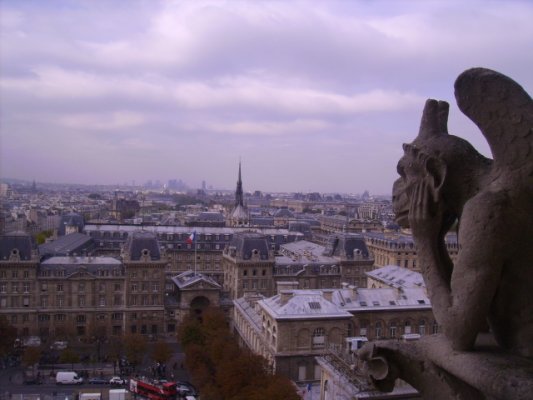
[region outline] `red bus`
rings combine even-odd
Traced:
[[[175,400],[178,394],[176,382],[166,382],[162,383],[157,381],[152,381],[145,378],[130,378],[130,390],[131,392],[147,398],[151,400]]]

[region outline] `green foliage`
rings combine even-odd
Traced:
[[[219,309],[208,309],[203,313],[202,322],[192,319],[184,322],[180,328],[179,336],[186,355],[186,366],[192,377],[193,382],[197,385],[203,397],[215,400],[259,400],[267,398],[290,400],[295,400],[299,399],[295,388],[287,378],[271,374],[267,363],[265,359],[240,347],[230,331],[224,313]]]
[[[52,236],[53,235],[53,231],[49,230],[45,230],[47,231],[44,231],[37,233],[34,237],[37,244],[40,245],[46,242],[46,239]]]

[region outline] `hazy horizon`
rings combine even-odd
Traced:
[[[465,69],[479,66],[494,69],[513,78],[529,92],[533,90],[533,23],[533,2],[523,1],[261,1],[179,1],[109,0],[17,1],[3,0],[0,9],[0,176],[28,181],[116,185],[134,181],[181,179],[192,188],[200,187],[203,180],[217,189],[234,189],[241,158],[245,191],[347,193],[390,194],[403,144],[416,136],[425,99],[434,98],[451,102],[449,132],[469,140],[484,155],[491,156],[479,129],[456,108],[453,92],[454,79]]]

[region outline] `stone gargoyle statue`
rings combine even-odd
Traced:
[[[388,391],[395,377],[414,377],[411,383],[422,391],[424,399],[436,393],[435,398],[519,398],[533,388],[533,101],[524,89],[511,79],[497,72],[481,68],[473,68],[462,73],[455,82],[455,96],[459,107],[479,128],[489,144],[494,160],[479,154],[471,144],[447,132],[448,103],[431,99],[426,102],[418,135],[412,143],[403,145],[404,155],[396,165],[400,177],[393,185],[393,207],[397,221],[402,227],[411,229],[418,250],[418,262],[428,290],[436,320],[443,329],[443,334],[411,346],[391,343],[377,344],[361,353],[363,359],[386,359],[394,371],[401,371],[381,382]],[[495,351],[480,352],[475,346],[477,335],[488,326],[500,348]],[[457,226],[459,249],[455,263],[451,261],[445,246],[445,236],[452,226]],[[520,376],[520,384],[513,383],[502,372],[504,365],[510,375]],[[449,391],[437,388],[444,380]],[[430,363],[438,373],[428,374]],[[427,365],[418,369],[417,363]]]
[[[443,327],[445,335],[455,350],[471,350],[480,329],[488,322],[500,346],[522,356],[533,357],[533,101],[521,86],[506,76],[491,70],[476,68],[464,71],[455,82],[455,94],[458,106],[480,129],[489,144],[494,160],[483,157],[467,141],[447,133],[448,103],[429,99],[424,109],[418,137],[410,144],[404,144],[404,155],[398,163],[397,169],[400,176],[393,186],[393,207],[401,227],[411,228],[418,251],[419,264],[427,286],[437,322]],[[456,262],[452,264],[445,247],[444,236],[456,220],[459,224],[458,235],[459,250]]]

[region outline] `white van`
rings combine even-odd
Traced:
[[[83,382],[83,378],[77,375],[77,373],[72,371],[59,371],[56,375],[56,384],[82,384]]]

